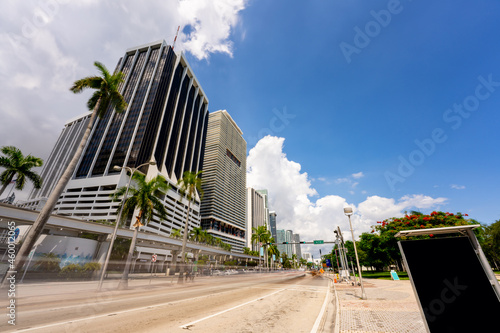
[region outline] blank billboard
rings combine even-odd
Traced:
[[[500,302],[472,246],[468,237],[452,237],[421,240],[399,241],[400,248],[407,265],[412,283],[418,297],[423,315],[431,332],[487,332],[494,328],[499,330]]]

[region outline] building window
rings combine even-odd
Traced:
[[[227,148],[226,150],[226,154],[234,163],[238,165],[239,168],[241,165],[241,163]]]

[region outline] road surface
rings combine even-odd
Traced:
[[[16,326],[9,325],[7,316],[0,325],[1,332],[170,332],[314,332],[331,331],[333,310],[332,311],[333,298],[329,289],[331,285],[327,277],[309,275],[302,272],[281,272],[261,274],[240,274],[228,276],[197,278],[194,283],[186,283],[179,285],[166,280],[156,279],[150,285],[147,279],[130,284],[130,290],[120,291],[112,288],[99,292],[95,291],[95,284],[73,282],[56,284],[21,285],[17,287],[16,312]],[[9,300],[2,297],[1,303],[4,310]]]

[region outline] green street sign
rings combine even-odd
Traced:
[[[313,243],[316,244],[322,244],[325,242],[322,240],[314,240]]]

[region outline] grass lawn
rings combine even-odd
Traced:
[[[362,277],[365,278],[369,278],[391,280],[390,272],[388,271],[379,272],[371,271],[363,271],[362,273]],[[409,278],[407,272],[396,272],[400,280],[409,280]]]

